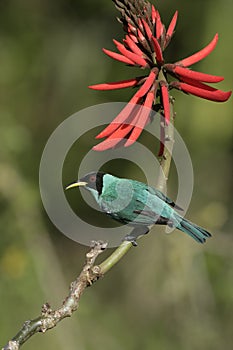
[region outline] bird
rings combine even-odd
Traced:
[[[113,219],[123,224],[127,224],[132,227],[132,231],[125,236],[123,240],[130,241],[134,246],[138,246],[136,241],[138,237],[148,233],[153,225],[166,225],[172,228],[175,228],[187,234],[199,243],[203,243],[212,235],[207,230],[193,223],[180,215],[176,210],[183,210],[178,205],[160,191],[142,182],[130,179],[120,178],[105,172],[97,171],[92,171],[77,181],[67,186],[66,190],[77,187],[82,187],[89,191],[93,196],[101,210],[107,215]]]

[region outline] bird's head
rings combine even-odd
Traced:
[[[66,187],[66,190],[77,187],[83,187],[91,192],[94,196],[97,195],[101,195],[103,187],[103,178],[105,174],[106,173],[100,172],[92,172],[87,174],[76,182],[73,183]]]

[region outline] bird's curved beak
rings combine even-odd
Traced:
[[[85,182],[79,181],[81,182],[76,182],[69,185],[64,189],[66,190],[77,187],[82,186],[86,186],[87,184],[87,182]]]

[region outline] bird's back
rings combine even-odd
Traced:
[[[171,215],[172,209],[162,198],[162,196],[157,196],[158,191],[141,182],[127,179],[120,179],[110,176],[112,177],[107,178],[105,182],[99,203],[103,211],[104,211],[114,219],[124,223],[128,223],[144,225],[151,225],[157,221],[158,217],[163,216],[167,218]]]

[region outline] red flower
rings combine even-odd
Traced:
[[[178,16],[178,12],[176,11],[167,30],[163,24],[159,13],[154,6],[144,0],[113,0],[117,8],[121,13],[121,21],[125,29],[126,33],[123,43],[113,40],[119,53],[103,49],[104,53],[114,59],[125,63],[130,66],[136,66],[142,69],[149,69],[149,74],[131,79],[115,82],[100,84],[89,86],[89,88],[97,90],[111,90],[132,87],[138,87],[138,91],[134,95],[126,106],[119,114],[96,138],[107,138],[94,147],[93,150],[102,151],[115,147],[123,142],[124,146],[128,146],[137,140],[145,126],[150,120],[150,111],[156,107],[161,112],[167,125],[170,119],[170,99],[169,90],[175,88],[183,91],[183,92],[216,102],[223,102],[229,99],[231,92],[225,92],[212,87],[204,83],[216,83],[222,81],[223,77],[197,72],[190,69],[188,67],[200,61],[210,54],[214,49],[218,40],[218,34],[216,34],[211,42],[204,48],[198,52],[182,60],[172,64],[166,64],[163,56],[163,52],[168,45],[173,35]],[[161,140],[159,155],[163,155],[163,141]],[[165,131],[161,129],[161,139]],[[173,77],[171,82],[168,78],[169,75]],[[173,81],[175,77],[178,81]]]

